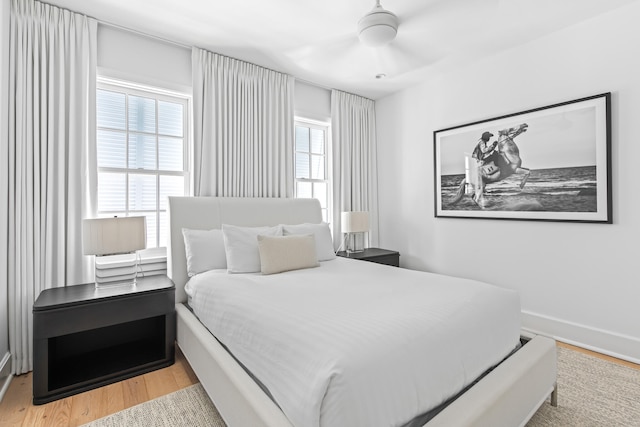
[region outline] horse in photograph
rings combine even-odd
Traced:
[[[528,130],[528,124],[524,123],[518,126],[506,129],[500,130],[496,147],[492,154],[483,160],[476,160],[474,167],[470,167],[469,183],[465,177],[460,184],[456,194],[449,203],[450,205],[458,203],[465,193],[466,183],[473,184],[474,190],[472,197],[475,203],[482,208],[485,206],[485,201],[484,196],[486,185],[503,180],[514,174],[519,174],[523,175],[519,185],[520,189],[524,187],[530,175],[530,169],[521,167],[522,163],[519,149],[513,139]]]

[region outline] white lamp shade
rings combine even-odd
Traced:
[[[143,215],[139,217],[122,217],[87,219],[83,219],[83,253],[86,255],[107,255],[129,253],[138,250],[146,248],[146,219]]]
[[[348,233],[369,232],[369,216],[368,212],[364,211],[353,211],[349,212],[341,212],[341,231],[344,233]]]

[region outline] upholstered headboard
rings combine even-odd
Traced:
[[[257,198],[184,197],[168,197],[169,233],[167,255],[168,276],[172,279],[176,286],[176,302],[184,302],[187,298],[183,288],[188,278],[184,241],[182,233],[182,228],[208,230],[221,228],[221,224],[229,224],[241,226],[271,226],[281,224],[322,223],[322,214],[318,199]]]

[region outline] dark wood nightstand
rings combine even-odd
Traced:
[[[175,313],[175,285],[166,275],[138,278],[136,287],[127,286],[97,289],[93,283],[89,284],[47,289],[41,292],[33,306],[34,343],[33,404],[41,404],[99,387],[173,364],[175,355],[176,320]]]
[[[361,252],[349,253],[345,251],[338,252],[336,255],[342,257],[373,262],[376,263],[399,267],[399,253],[400,252],[377,248],[368,248]]]

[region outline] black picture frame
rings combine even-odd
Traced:
[[[460,218],[612,223],[611,176],[611,92],[434,131],[434,177],[435,217]]]

